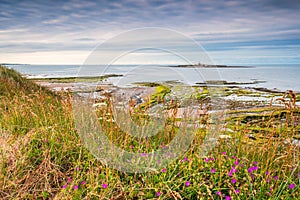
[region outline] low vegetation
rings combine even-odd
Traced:
[[[33,82],[24,78],[18,73],[13,70],[0,66],[0,199],[150,199],[297,199],[300,195],[300,155],[299,151],[300,119],[300,110],[298,106],[290,102],[297,101],[299,97],[287,94],[281,99],[275,99],[283,106],[240,110],[231,110],[227,112],[221,135],[218,139],[215,147],[205,155],[199,153],[210,123],[208,114],[203,115],[200,121],[201,125],[195,132],[195,138],[187,151],[179,158],[165,167],[151,172],[143,173],[130,173],[110,168],[99,161],[87,150],[75,128],[72,110],[72,94],[65,92],[56,93],[39,86]],[[97,107],[99,121],[105,129],[106,134],[114,144],[128,151],[140,153],[142,157],[146,153],[159,148],[166,148],[178,130],[177,119],[169,118],[164,130],[160,131],[157,135],[147,139],[134,138],[120,130],[113,119],[109,99],[101,101],[101,106]],[[159,85],[152,85],[156,88],[156,93],[152,95],[148,104],[144,104],[140,109],[160,103],[171,88]],[[207,99],[208,92],[204,88],[205,95],[197,94],[198,100]]]

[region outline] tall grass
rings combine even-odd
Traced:
[[[269,108],[255,115],[242,114],[236,115],[228,115],[223,133],[231,137],[218,140],[218,145],[210,151],[207,156],[203,156],[197,152],[201,146],[207,130],[205,126],[197,129],[195,139],[186,153],[166,167],[157,171],[139,174],[135,173],[128,173],[112,169],[98,161],[84,146],[75,129],[72,110],[72,95],[64,92],[54,93],[22,77],[19,73],[4,67],[0,67],[0,176],[0,199],[7,199],[230,199],[297,199],[300,195],[300,184],[299,147],[293,144],[293,140],[299,136],[299,108],[295,106],[282,108]],[[176,119],[171,118],[165,129],[159,133],[158,137],[146,140],[139,140],[123,133],[112,119],[108,101],[106,106],[99,108],[98,113],[101,118],[100,122],[113,143],[129,151],[144,153],[159,147],[167,146],[176,132]],[[135,120],[144,120],[143,114],[138,116]],[[208,123],[204,118],[203,124]]]

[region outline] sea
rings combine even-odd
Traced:
[[[27,65],[17,64],[7,66],[18,71],[23,75],[30,79],[35,78],[52,78],[75,77],[99,76],[108,74],[123,75],[120,77],[112,77],[107,80],[118,86],[127,86],[136,82],[153,82],[176,81],[191,85],[195,85],[212,81],[223,81],[230,85],[236,85],[240,87],[263,88],[271,90],[281,91],[292,90],[296,92],[300,92],[300,65],[267,65],[255,66],[237,67],[215,68],[191,68],[173,67],[161,65],[87,65]]]

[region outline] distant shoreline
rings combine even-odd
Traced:
[[[236,66],[220,65],[212,65],[200,64],[196,64],[194,65],[181,65],[169,66],[171,67],[186,68],[255,68],[255,66]]]

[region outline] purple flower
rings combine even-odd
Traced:
[[[156,196],[160,196],[161,194],[161,192],[157,192],[156,195]]]
[[[278,180],[278,176],[276,176],[272,177],[276,180]]]
[[[240,193],[240,190],[238,189],[236,190],[235,191],[236,194]]]
[[[78,165],[75,169],[77,172],[79,169]]]
[[[208,158],[204,158],[204,159],[205,162],[209,162],[210,159]]]
[[[212,158],[209,159],[212,161],[214,161],[216,159],[212,157]]]
[[[226,151],[225,151],[221,153],[224,155],[226,155]]]
[[[221,196],[222,193],[219,191],[218,192],[217,190],[216,195]]]
[[[163,167],[162,172],[166,172],[167,171],[165,167],[164,169]]]
[[[180,161],[182,162],[186,161],[189,162],[189,161],[187,157],[186,157],[182,160]]]
[[[179,173],[176,175],[179,177],[182,175]]]
[[[237,181],[236,179],[232,179],[231,181],[234,185]]]
[[[233,167],[231,167],[230,172],[229,170],[228,176],[232,176],[233,174],[234,173],[238,171]]]
[[[267,184],[268,183],[271,181],[268,177],[266,180]]]
[[[239,161],[237,159],[234,163],[234,165],[238,165],[239,163]]]
[[[67,182],[71,182],[72,180],[71,176],[70,178],[69,176],[67,179]]]
[[[85,185],[86,183],[87,182],[83,181],[82,180],[81,185]]]
[[[273,195],[269,192],[267,192],[265,193],[269,196],[271,196]]]
[[[67,189],[68,184],[67,183],[61,187],[65,189],[66,187]]]
[[[266,175],[269,175],[271,173],[268,171],[266,171]]]
[[[190,181],[187,181],[185,184],[186,187],[190,186]]]
[[[145,153],[141,153],[142,158],[143,157],[147,156],[147,154]]]
[[[253,166],[249,168],[248,167],[248,172],[251,173],[254,171],[258,170],[258,166]]]
[[[213,167],[211,170],[212,173],[215,173],[216,171],[215,167],[214,169]]]
[[[226,196],[225,199],[227,200],[231,200],[231,197],[230,196]]]
[[[102,188],[106,189],[108,186],[108,184],[104,183],[102,184]]]
[[[295,184],[293,183],[289,185],[290,190],[291,189],[294,189],[295,188]]]
[[[257,162],[253,162],[253,165],[257,165],[259,163]]]
[[[76,184],[73,188],[75,189],[73,190],[76,190],[80,187],[77,185]]]

